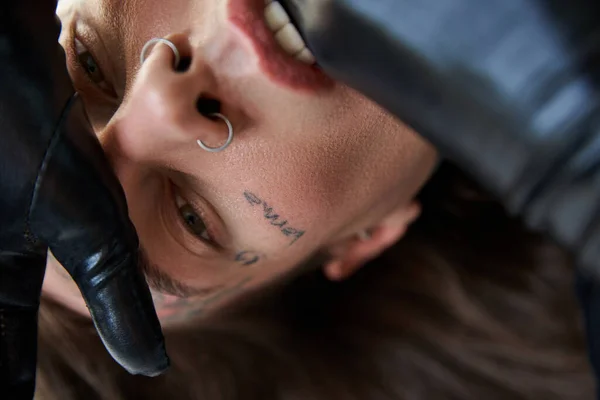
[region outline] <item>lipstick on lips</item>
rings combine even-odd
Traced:
[[[332,88],[335,83],[318,68],[314,62],[314,58],[307,47],[285,11],[276,0],[230,0],[228,6],[229,18],[239,30],[250,39],[259,58],[259,63],[264,72],[275,81],[297,90],[315,92]]]

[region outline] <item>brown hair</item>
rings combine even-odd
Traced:
[[[167,375],[153,379],[129,376],[108,357],[88,321],[68,314],[58,306],[45,301],[40,317],[38,397],[42,399],[200,399],[204,400],[323,399],[415,400],[426,399],[520,399],[569,400],[593,398],[593,384],[586,359],[580,318],[573,293],[573,273],[569,258],[553,245],[526,230],[451,166],[443,166],[422,192],[423,215],[402,241],[346,282],[328,282],[317,269],[280,286],[185,330],[165,332],[173,366]]]

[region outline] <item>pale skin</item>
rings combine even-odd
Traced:
[[[278,278],[320,250],[332,256],[323,267],[326,275],[333,280],[343,279],[401,238],[420,210],[413,198],[432,172],[437,160],[436,150],[407,127],[370,101],[340,83],[316,92],[293,89],[273,80],[259,68],[255,50],[227,18],[226,1],[218,0],[60,0],[58,12],[64,27],[61,42],[68,55],[69,69],[78,91],[82,94],[93,126],[125,191],[132,218],[148,259],[163,274],[180,282],[195,292],[173,296],[155,291],[157,310],[164,322],[187,318],[189,309],[199,315]],[[76,288],[55,260],[50,259],[43,293],[82,313],[88,313]],[[223,153],[206,153],[195,144],[197,139],[216,147],[228,137],[224,123],[201,114],[191,105],[200,95],[219,101],[219,111],[228,117],[236,130],[232,144]],[[185,74],[172,71],[173,53],[164,45],[154,47],[142,67],[138,61],[142,45],[152,37],[170,37],[192,61]],[[364,230],[370,232],[370,238],[357,238]],[[174,195],[186,205],[178,207]]]

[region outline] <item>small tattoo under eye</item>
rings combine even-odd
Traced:
[[[237,253],[235,257],[235,261],[243,266],[248,266],[253,265],[260,261],[262,257],[259,253],[249,250],[245,250]]]
[[[270,222],[270,225],[277,227],[283,235],[293,238],[289,245],[293,244],[305,234],[306,231],[291,227],[287,219],[283,218],[278,214],[274,210],[267,202],[249,191],[245,191],[244,195],[249,204],[252,206],[262,205],[263,213],[264,218]]]

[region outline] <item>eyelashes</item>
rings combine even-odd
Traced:
[[[204,221],[200,215],[200,213],[196,211],[192,205],[186,202],[183,198],[176,194],[174,194],[176,206],[178,207],[178,212],[183,222],[191,233],[198,238],[204,241],[213,242],[213,240],[208,230],[207,224]]]
[[[97,34],[83,23],[72,21],[70,27],[65,30],[64,36],[61,40],[67,57],[68,70],[75,90],[81,94],[83,99],[88,116],[93,128],[97,132],[102,130],[120,107],[121,101],[107,72],[106,68],[102,68],[102,61],[93,50],[101,45],[92,46],[88,43],[98,43]]]
[[[171,181],[169,182],[170,188],[168,191],[172,203],[169,207],[174,211],[170,213],[171,219],[176,218],[180,231],[184,231],[186,236],[197,243],[201,243],[203,247],[210,246],[213,250],[220,251],[224,250],[224,237],[218,222],[218,216],[214,215],[214,211],[210,210],[210,205],[196,199],[191,199],[185,195],[192,195],[186,190],[181,188]]]
[[[76,86],[87,88],[101,94],[105,98],[113,102],[119,100],[114,88],[106,76],[97,58],[89,46],[84,43],[86,42],[77,35],[74,27],[68,40],[68,53],[70,53],[69,61],[73,72],[73,79]]]
[[[98,63],[92,54],[82,42],[78,39],[74,37],[73,42],[74,53],[79,66],[91,81],[95,84],[99,86],[106,83],[104,75]]]

